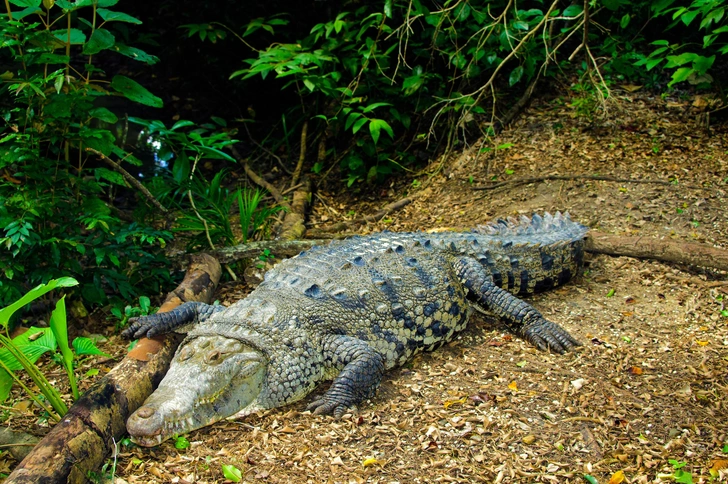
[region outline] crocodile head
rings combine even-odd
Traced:
[[[134,442],[143,446],[154,446],[175,435],[189,432],[238,413],[247,413],[257,410],[256,403],[265,379],[267,364],[262,353],[237,340],[221,336],[200,336],[187,342],[177,353],[172,361],[168,372],[157,389],[127,421],[127,428]]]

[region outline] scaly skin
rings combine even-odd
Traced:
[[[580,344],[562,328],[543,318],[537,310],[517,297],[561,285],[579,270],[583,255],[583,240],[586,228],[559,214],[497,222],[468,233],[382,233],[317,248],[281,263],[266,274],[265,281],[244,299],[225,309],[200,303],[185,303],[172,312],[134,319],[123,335],[129,337],[149,336],[193,324],[160,386],[126,423],[131,436],[139,445],[156,445],[175,434],[191,431],[232,415],[245,415],[260,409],[273,408],[300,400],[325,379],[334,379],[328,391],[308,407],[316,413],[340,416],[348,409],[373,396],[386,370],[403,364],[417,352],[442,346],[466,326],[471,307],[477,305],[490,309],[538,348],[562,353]]]

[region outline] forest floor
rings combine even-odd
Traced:
[[[560,324],[585,345],[566,355],[543,353],[506,331],[495,317],[475,313],[469,326],[455,341],[434,352],[417,355],[406,367],[389,372],[375,398],[341,420],[310,415],[305,409],[310,397],[297,404],[214,425],[188,434],[190,447],[177,450],[172,439],[155,448],[121,447],[115,475],[129,483],[224,483],[221,466],[229,463],[242,471],[242,482],[375,483],[460,482],[583,483],[585,473],[603,484],[681,481],[709,482],[713,470],[719,483],[728,481],[728,287],[725,273],[652,261],[589,254],[584,274],[565,286],[529,299],[546,317]],[[378,222],[359,227],[358,233],[466,228],[501,217],[547,211],[569,211],[575,220],[602,232],[699,242],[728,249],[728,126],[705,128],[696,125],[694,108],[704,102],[701,98],[671,99],[619,92],[608,116],[593,123],[576,115],[564,100],[539,101],[495,142],[505,148],[480,154],[478,145],[430,165],[428,174],[406,177],[365,196],[318,191],[309,220],[312,227],[376,212],[381,207],[408,195],[414,202]],[[619,182],[576,179],[503,186],[494,190],[475,190],[496,176],[498,181],[550,175],[608,175],[620,179],[678,181],[671,184]],[[223,284],[216,297],[227,305],[250,291],[242,285]],[[104,350],[121,355],[126,344],[113,336]]]

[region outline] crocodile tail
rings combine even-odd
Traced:
[[[583,240],[588,228],[572,220],[567,213],[562,214],[558,212],[553,216],[547,213],[542,216],[536,214],[531,217],[510,218],[483,225],[475,229],[479,243],[489,248],[478,260],[488,267],[497,285],[515,294],[527,294],[543,291],[563,284],[579,271],[583,261]]]
[[[568,212],[562,213],[557,211],[554,216],[547,212],[542,216],[535,214],[531,217],[522,216],[518,219],[509,216],[506,220],[501,219],[477,227],[474,231],[479,234],[493,237],[505,242],[547,245],[559,242],[571,242],[583,239],[589,228],[572,220]]]

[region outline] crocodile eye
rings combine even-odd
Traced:
[[[195,351],[192,347],[188,346],[185,346],[180,352],[178,356],[178,360],[181,361],[185,361],[187,360],[194,355]]]
[[[218,350],[213,350],[206,354],[204,359],[205,363],[212,365],[214,365],[220,363],[223,359],[223,354]]]

